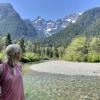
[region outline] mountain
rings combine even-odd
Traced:
[[[13,39],[26,38],[24,39],[37,40],[35,39],[40,38],[40,34],[36,31],[31,22],[32,21],[27,20],[23,20],[19,15],[14,9],[11,4],[7,3],[0,3],[0,34],[1,36],[5,36],[6,34],[10,33]]]
[[[63,17],[65,18],[57,19],[56,21],[50,20],[46,21],[45,19],[40,16],[39,15],[36,19],[32,20],[33,26],[39,31],[40,31],[45,34],[46,37],[50,36],[60,31],[61,30],[62,30],[68,26],[69,24],[74,23],[75,23],[78,18],[81,14],[82,13],[74,13],[68,16]]]
[[[56,20],[57,21],[49,20],[47,21],[40,16],[39,16],[35,19],[31,21],[29,19],[25,20],[23,20],[20,16],[14,9],[12,5],[8,3],[0,3],[0,35],[3,36],[7,35],[9,32],[11,35],[13,40],[16,39],[23,38],[27,40],[32,40],[32,41],[44,39],[44,38],[52,35],[62,30],[68,26],[72,23],[76,23],[75,22],[78,18],[80,14],[80,13],[75,14],[75,13],[68,16],[66,16],[63,18]]]
[[[96,7],[98,8],[93,8],[84,12],[81,16],[80,15],[76,22],[71,24],[66,28],[63,30],[62,30],[56,34],[53,35],[45,39],[47,40],[41,42],[44,44],[47,45],[52,45],[57,46],[66,45],[70,43],[72,39],[73,38],[79,35],[83,36],[84,35],[88,37],[88,38],[94,36],[98,36],[96,37],[100,36],[100,7]]]

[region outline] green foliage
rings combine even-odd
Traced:
[[[29,52],[25,52],[27,53],[24,53],[22,58],[21,61],[24,62],[33,62],[41,60],[41,57],[37,54]]]
[[[5,55],[4,51],[1,51],[0,54],[0,61],[2,61],[4,59]]]
[[[83,51],[86,39],[85,37],[80,37],[73,39],[73,40],[66,50],[65,51],[64,59],[66,60],[75,61],[83,61],[84,60],[84,56],[86,56],[81,52]]]
[[[54,47],[41,47],[41,57],[44,59],[55,58],[59,58],[59,55],[58,48]]]
[[[89,53],[87,57],[88,57],[87,60],[88,58],[88,62],[100,62],[100,53],[94,52],[93,51]]]
[[[66,48],[65,53],[63,57],[63,59],[71,61],[83,61],[96,62],[100,62],[100,38],[95,37],[90,39],[90,40],[85,37],[78,37],[74,39],[73,39],[69,46]]]
[[[2,51],[5,45],[5,38],[4,37],[0,37],[0,53]]]
[[[91,40],[88,56],[88,61],[91,62],[100,62],[100,38],[98,37],[99,38],[95,37]]]

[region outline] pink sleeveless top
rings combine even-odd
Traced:
[[[20,68],[16,63],[15,67],[16,75],[13,75],[10,70],[7,64],[5,63],[3,63],[3,70],[4,68],[3,73],[0,79],[1,91],[1,93],[0,100],[25,100],[24,97],[24,95],[23,82]]]

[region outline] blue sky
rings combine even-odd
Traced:
[[[100,7],[100,0],[0,0],[0,3],[6,3],[4,2],[11,3],[15,9],[20,15],[21,17],[25,19],[30,18],[30,19],[34,18],[33,19],[37,17],[37,16],[41,16],[48,20],[48,19],[52,19],[55,20],[59,18],[64,17],[66,15],[68,15],[75,12],[82,12],[88,9],[96,7]]]

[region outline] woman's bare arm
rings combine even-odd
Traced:
[[[3,64],[0,64],[0,78],[3,72]]]

